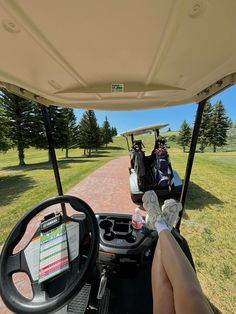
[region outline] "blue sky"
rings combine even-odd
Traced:
[[[95,111],[96,116],[99,124],[101,127],[106,115],[111,126],[117,127],[118,134],[127,130],[140,127],[147,125],[163,123],[169,123],[169,127],[173,130],[178,130],[183,120],[187,120],[189,124],[193,125],[197,106],[196,104],[186,104],[188,105],[183,105],[157,109],[130,111]],[[217,95],[210,100],[213,105],[217,100],[222,100],[226,110],[226,114],[236,123],[236,86],[233,86]],[[84,111],[85,110],[77,109],[75,111],[78,121],[80,120]]]

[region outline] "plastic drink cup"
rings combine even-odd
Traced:
[[[139,208],[137,208],[136,207],[135,212],[132,217],[132,226],[133,228],[138,230],[142,228],[144,222],[142,217],[140,213],[139,212]]]

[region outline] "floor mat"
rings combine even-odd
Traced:
[[[109,279],[110,287],[110,296],[109,313],[116,314],[147,314],[152,313],[152,302],[151,279],[151,265],[147,265],[138,269],[137,272],[127,271],[127,274],[121,275],[111,275]]]

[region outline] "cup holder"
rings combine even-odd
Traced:
[[[138,238],[132,231],[131,227],[130,226],[130,221],[127,219],[111,219],[105,218],[99,222],[100,232],[101,238],[106,241],[108,241],[112,244],[117,245],[130,245],[135,244]]]
[[[99,225],[100,227],[101,228],[107,230],[111,228],[113,224],[112,223],[110,220],[105,220],[101,221]]]
[[[129,243],[134,243],[136,241],[136,237],[131,234],[133,233],[128,233],[125,238],[125,240]]]
[[[109,231],[107,232],[105,232],[104,235],[104,239],[108,241],[112,241],[115,237],[115,236],[114,232],[110,231],[112,232]]]

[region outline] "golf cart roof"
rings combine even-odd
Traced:
[[[160,124],[156,125],[151,125],[139,128],[133,129],[134,130],[129,130],[125,132],[120,134],[120,135],[124,136],[137,135],[143,134],[158,130],[167,126],[169,125],[167,124]]]
[[[0,85],[15,93],[43,104],[60,104],[64,106],[92,109],[126,110],[162,107],[200,101],[214,94],[225,87],[235,83],[236,79],[236,43],[235,39],[236,19],[236,0],[223,1],[191,0],[130,0],[112,1],[106,0],[76,1],[0,0],[1,25],[0,30],[1,45],[0,56]]]

